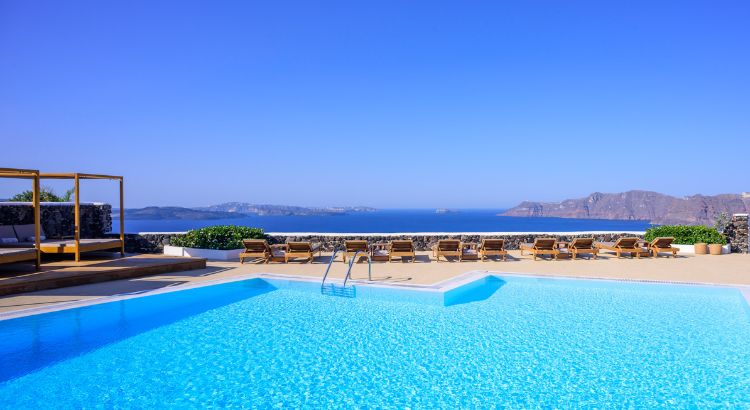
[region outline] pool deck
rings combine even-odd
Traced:
[[[718,256],[707,255],[632,259],[626,258],[618,259],[612,255],[604,254],[596,260],[533,260],[528,256],[522,256],[516,251],[510,251],[508,261],[491,261],[437,262],[429,256],[429,252],[419,252],[416,263],[390,262],[372,262],[372,279],[374,283],[417,285],[430,285],[450,279],[467,272],[481,270],[503,273],[528,274],[546,276],[670,282],[735,286],[750,289],[750,254],[733,254]],[[299,276],[320,279],[326,268],[330,255],[325,254],[312,263],[266,264],[227,262],[208,262],[207,268],[180,272],[162,273],[136,278],[124,279],[13,295],[0,298],[0,312],[9,312],[33,308],[48,307],[57,303],[81,301],[118,295],[149,292],[170,287],[265,273]],[[347,266],[339,260],[332,265],[329,278],[342,280]],[[357,264],[353,270],[352,279],[367,280],[367,262]]]

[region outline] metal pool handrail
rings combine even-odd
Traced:
[[[346,287],[347,282],[350,277],[353,266],[358,256],[362,253],[367,253],[364,251],[357,251],[354,255],[350,260],[348,269],[346,274],[344,280],[343,286]],[[371,258],[368,257],[368,278],[371,282]]]
[[[332,264],[339,250],[339,249],[334,248],[334,250],[331,257],[328,265],[323,277],[321,284],[322,289],[330,269]]]

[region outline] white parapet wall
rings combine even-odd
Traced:
[[[193,257],[204,258],[210,260],[225,261],[238,260],[242,249],[226,250],[221,250],[205,249],[182,247],[167,245],[164,248],[164,255],[175,256]]]
[[[680,249],[679,253],[682,254],[695,254],[695,249],[694,245],[673,244],[672,246],[676,247],[676,248]],[[722,254],[727,254],[731,253],[731,246],[728,244],[722,246]]]

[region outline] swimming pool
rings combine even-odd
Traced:
[[[559,407],[749,406],[750,400],[750,309],[738,290],[732,288],[503,276],[490,276],[436,297],[439,293],[359,287],[338,297],[322,294],[318,284],[268,279],[253,279],[1,321],[0,358],[0,408],[54,407],[61,408],[99,407],[184,408],[211,406],[445,408],[485,407],[489,405]]]

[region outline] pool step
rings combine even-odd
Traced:
[[[321,286],[321,294],[329,296],[333,296],[351,298],[356,298],[356,288],[353,286],[342,286],[331,283]]]

